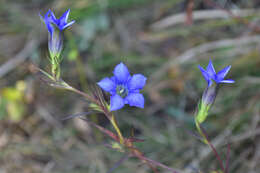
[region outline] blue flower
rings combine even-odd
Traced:
[[[69,9],[58,19],[57,20],[53,12],[50,10],[49,9],[43,18],[40,14],[40,16],[43,20],[49,33],[49,40],[48,45],[51,58],[57,57],[55,58],[58,58],[59,57],[63,47],[63,30],[67,28],[72,25],[75,21],[74,20],[68,23],[69,22],[67,22],[70,11],[70,9]]]
[[[137,107],[142,108],[144,107],[144,99],[143,95],[139,93],[139,90],[143,88],[145,85],[147,78],[145,77],[141,74],[135,74],[131,76],[127,68],[122,62],[116,66],[114,70],[114,76],[109,78],[110,77],[107,77],[101,80],[98,84],[102,89],[110,93],[111,94],[110,101],[110,110],[113,111],[120,109],[126,104]]]
[[[52,17],[51,17],[53,14],[51,10],[49,9],[47,13],[46,13],[44,17],[39,14],[41,18],[45,23],[47,29],[50,34],[52,35],[52,34],[54,30],[54,29],[52,25]]]
[[[70,26],[76,21],[74,20],[70,21],[72,22],[67,23],[68,18],[70,11],[70,9],[69,9],[58,19],[57,20],[53,12],[49,9],[47,13],[46,13],[43,18],[40,14],[40,16],[44,21],[48,30],[48,32],[52,35],[53,31],[54,33],[55,26],[61,31]]]
[[[76,21],[74,20],[70,21],[72,22],[67,23],[68,18],[70,11],[70,9],[69,9],[58,19],[57,20],[55,16],[51,11],[51,17],[52,23],[53,23],[57,26],[60,31],[61,31],[70,26]]]
[[[200,65],[198,66],[201,71],[204,78],[208,83],[208,86],[211,86],[212,84],[212,80],[216,82],[217,84],[222,83],[234,83],[235,81],[231,79],[224,79],[227,74],[229,71],[231,67],[231,65],[228,66],[224,68],[217,73],[216,73],[211,60],[210,60],[206,70],[203,69]]]

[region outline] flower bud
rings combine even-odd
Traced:
[[[64,36],[63,32],[58,29],[55,28],[52,34],[49,34],[48,43],[49,52],[51,60],[52,59],[56,59],[58,62],[60,59],[61,52],[63,48],[63,44]]]
[[[219,89],[219,85],[215,83],[214,82],[211,86],[207,86],[203,93],[202,100],[202,104],[207,105],[205,106],[209,106],[213,105],[214,102]]]

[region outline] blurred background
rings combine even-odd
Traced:
[[[48,9],[54,10],[56,16],[60,16],[69,8],[71,9],[70,20],[77,20],[65,33],[66,38],[62,66],[62,78],[80,90],[87,91],[98,81],[107,76],[112,76],[112,70],[120,61],[124,62],[132,73],[141,73],[148,77],[147,84],[143,91],[146,101],[144,109],[126,107],[116,113],[120,128],[125,136],[130,136],[133,130],[136,137],[146,140],[136,145],[148,157],[185,172],[210,172],[220,167],[210,149],[190,133],[196,133],[193,117],[198,103],[206,84],[198,68],[198,63],[205,68],[211,58],[217,71],[228,65],[233,65],[227,78],[235,79],[236,83],[224,85],[220,90],[215,103],[204,126],[212,142],[225,160],[227,149],[227,142],[231,144],[229,171],[235,173],[259,173],[260,167],[260,29],[260,1],[256,0],[110,0],[18,0],[0,0],[0,173],[110,173],[139,173],[152,172],[149,168],[133,158],[126,160],[115,169],[113,169],[116,162],[122,158],[124,154],[105,147],[111,140],[95,129],[79,119],[60,121],[65,117],[76,113],[89,111],[85,100],[74,93],[50,87],[31,72],[31,63],[47,71],[50,70],[47,50],[48,34],[45,26],[40,19],[39,13],[45,14]],[[113,131],[108,121],[101,114],[92,114],[89,119]],[[168,172],[161,168],[159,172]]]

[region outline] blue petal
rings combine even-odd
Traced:
[[[51,18],[54,24],[56,24],[57,28],[59,24],[59,22],[58,18],[57,20],[53,12],[51,12]]]
[[[110,78],[116,85],[117,81],[116,78],[117,77],[113,76]]]
[[[204,78],[208,83],[208,86],[211,86],[212,82],[210,77],[208,73],[207,74],[207,70],[206,72],[199,64],[198,67],[202,73],[202,74]]]
[[[138,93],[131,93],[125,98],[127,102],[130,106],[135,106],[140,108],[144,108],[144,98],[142,94]]]
[[[121,62],[121,63],[116,66],[113,73],[114,73],[114,75],[119,83],[123,83],[127,82],[127,81],[130,76],[130,74],[127,67]]]
[[[235,83],[235,81],[231,79],[226,79],[228,80],[222,80],[221,83]]]
[[[75,20],[72,20],[72,21],[65,25],[64,25],[62,29],[64,29],[70,26],[74,23],[75,23]]]
[[[110,110],[113,111],[120,109],[124,106],[124,102],[123,98],[122,98],[118,95],[116,94],[110,97]]]
[[[52,17],[52,20],[56,20],[56,18],[54,14],[51,10],[49,10],[50,12],[51,17],[50,15],[51,19]]]
[[[67,22],[69,16],[70,10],[69,8],[59,19],[56,19],[55,15],[52,13],[51,12],[51,17],[53,21],[53,23],[57,26],[60,31],[61,31],[70,26],[75,22],[74,20],[68,23]]]
[[[70,11],[70,9],[68,9],[59,19],[59,23],[60,29],[64,29],[64,27],[67,23],[68,18]]]
[[[206,70],[208,74],[211,78],[216,74],[214,67],[211,60],[210,60]]]
[[[44,19],[40,14],[40,16],[44,21],[47,29],[50,34],[52,35],[52,34],[54,30],[54,29],[51,23],[53,22],[51,15],[53,14],[51,10],[49,9],[47,13],[45,14]]]
[[[112,80],[107,77],[107,78],[102,79],[101,81],[97,83],[102,89],[108,92],[113,92],[115,90],[116,86],[116,85]]]
[[[128,86],[129,90],[131,90],[142,89],[145,85],[147,78],[141,74],[135,74],[135,76],[134,74],[130,80],[129,79]]]
[[[70,11],[70,9],[69,9],[60,17],[60,21],[61,20],[65,23],[67,23],[68,18]]]
[[[216,74],[218,80],[223,80],[229,71],[231,67],[231,65],[228,66],[224,68]]]

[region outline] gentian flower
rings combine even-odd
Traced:
[[[46,25],[47,29],[49,33],[49,40],[48,45],[51,58],[57,57],[55,58],[58,59],[58,57],[59,57],[63,47],[63,30],[64,30],[70,26],[75,22],[74,20],[68,23],[69,22],[67,22],[70,11],[70,9],[69,9],[58,19],[57,19],[52,11],[50,10],[49,9],[43,18],[40,14],[41,19],[42,18]]]
[[[114,76],[109,78],[110,77],[107,77],[101,80],[98,84],[102,89],[110,93],[111,94],[110,101],[110,110],[113,111],[120,109],[126,104],[137,107],[142,108],[144,107],[144,98],[142,94],[138,91],[144,87],[147,78],[145,77],[141,74],[135,74],[131,76],[127,68],[122,62],[116,66],[114,70]]]
[[[43,18],[40,14],[40,16],[43,20],[49,33],[48,46],[50,57],[51,65],[51,69],[53,77],[58,80],[60,77],[60,63],[62,59],[60,56],[63,48],[63,43],[64,35],[63,31],[70,26],[75,22],[74,20],[68,23],[69,22],[67,22],[70,10],[67,10],[58,20],[50,9],[48,11]]]
[[[217,73],[216,73],[211,60],[210,61],[205,71],[201,66],[198,66],[201,71],[204,78],[207,82],[208,84],[206,88],[203,93],[202,99],[198,107],[198,110],[195,121],[196,122],[196,126],[199,132],[202,133],[201,130],[200,126],[199,124],[204,122],[206,119],[208,115],[208,113],[215,100],[216,97],[220,86],[220,83],[234,83],[234,80],[228,79],[224,79],[231,67],[230,65],[224,68]]]
[[[216,73],[211,60],[210,60],[206,70],[203,69],[200,65],[198,66],[201,71],[204,78],[208,83],[208,86],[211,86],[212,82],[213,79],[217,84],[222,83],[234,83],[234,80],[228,79],[224,79],[227,74],[229,71],[231,67],[231,65],[228,66],[224,68],[217,73]]]
[[[224,68],[217,73],[216,73],[211,60],[210,61],[205,71],[200,65],[198,66],[201,71],[204,78],[207,81],[208,85],[206,89],[204,91],[202,99],[202,103],[206,105],[212,105],[214,102],[219,88],[219,84],[222,83],[234,83],[235,81],[231,79],[224,79],[231,67],[231,65],[228,66]],[[214,80],[215,84],[213,86],[213,82]]]

